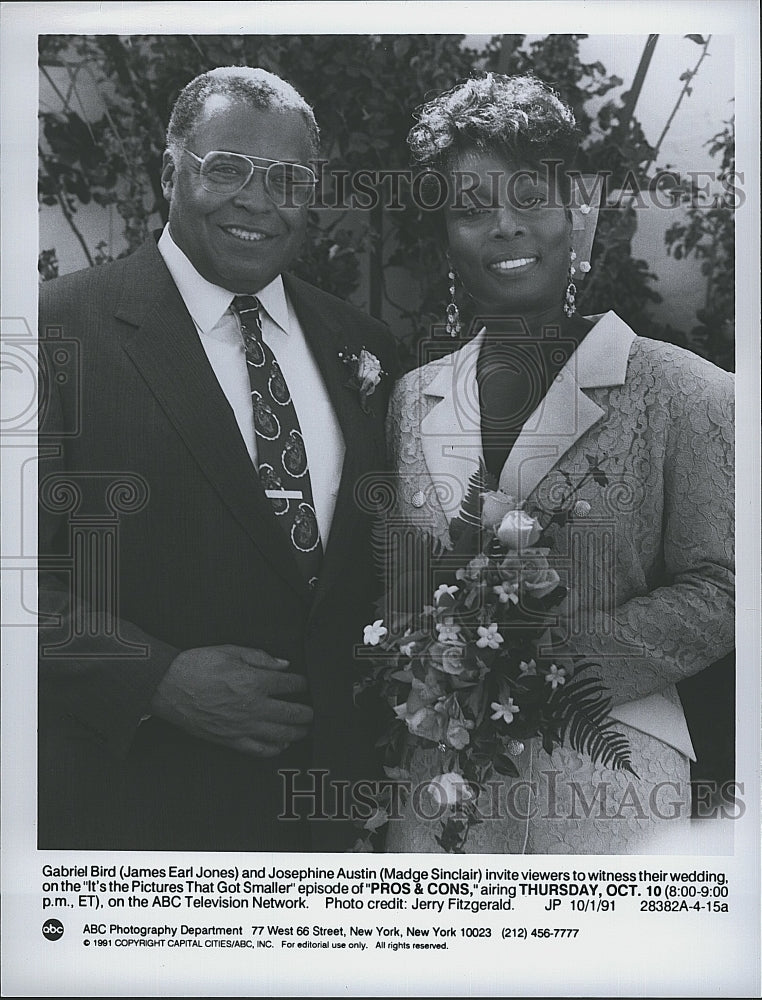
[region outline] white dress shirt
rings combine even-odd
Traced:
[[[257,293],[261,306],[263,338],[273,352],[283,372],[293,400],[304,440],[319,531],[324,547],[328,539],[342,472],[345,446],[340,427],[319,369],[311,353],[302,328],[286,295],[280,275]],[[192,318],[214,373],[231,407],[252,462],[256,465],[257,455],[250,387],[239,320],[230,307],[235,294],[211,283],[201,276],[172,238],[167,225],[159,239],[158,248]]]

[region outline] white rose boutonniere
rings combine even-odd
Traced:
[[[386,373],[382,368],[380,361],[376,356],[363,347],[358,355],[354,353],[349,353],[348,347],[341,351],[338,356],[351,374],[346,386],[355,389],[359,392],[361,407],[366,414],[370,412],[367,401],[374,392]]]

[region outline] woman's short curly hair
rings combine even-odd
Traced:
[[[423,105],[416,113],[417,122],[409,132],[408,143],[414,162],[420,166],[436,170],[446,170],[459,154],[473,150],[495,152],[517,165],[536,166],[546,160],[560,160],[567,169],[572,165],[580,139],[573,111],[545,84],[533,76],[510,76],[488,73],[484,77],[468,79]]]

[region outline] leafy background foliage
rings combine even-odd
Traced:
[[[259,65],[292,81],[314,107],[332,170],[405,170],[409,165],[405,140],[414,107],[476,71],[532,72],[556,88],[574,109],[583,137],[582,170],[610,170],[609,189],[624,185],[648,186],[659,149],[649,145],[633,112],[636,88],[614,100],[609,93],[623,83],[599,62],[583,63],[578,50],[582,35],[550,35],[525,45],[525,35],[497,35],[479,50],[467,47],[461,35],[53,36],[40,37],[40,72],[57,96],[61,108],[41,110],[39,198],[44,205],[58,207],[92,266],[133,251],[167,216],[159,181],[166,123],[178,92],[193,76],[217,65]],[[346,299],[361,292],[372,314],[388,318],[411,356],[418,340],[443,319],[448,287],[442,242],[419,208],[404,199],[402,209],[324,210],[310,212],[310,240],[295,270],[309,281]],[[695,255],[708,279],[707,300],[688,332],[657,324],[647,309],[660,300],[648,262],[631,254],[637,216],[631,203],[601,213],[593,256],[593,270],[582,288],[578,306],[589,314],[613,308],[639,332],[683,345],[730,369],[733,363],[734,273],[732,207],[722,204],[708,210],[695,204],[694,192],[682,186],[673,195],[691,204],[683,220],[668,231],[667,242],[676,260]],[[77,218],[78,207],[92,203],[113,207],[121,223],[120,250],[104,240],[90,247]],[[708,142],[725,172],[734,170],[734,133],[731,121]],[[696,68],[684,72],[676,111],[706,53],[709,39],[689,35],[702,51]],[[38,266],[43,280],[58,274],[55,247],[42,249]],[[101,99],[97,112],[87,114],[83,94],[95,90]]]

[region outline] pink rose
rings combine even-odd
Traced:
[[[537,598],[542,598],[556,589],[560,582],[560,578],[558,574],[548,563],[544,550],[537,549],[535,554],[524,558],[524,566],[522,570],[522,583],[526,592]]]
[[[456,573],[456,578],[462,580],[481,581],[485,571],[489,568],[490,561],[488,555],[481,553],[471,559],[465,568],[458,569]]]
[[[430,647],[428,652],[432,665],[438,670],[451,675],[460,675],[465,670],[465,646],[452,643],[435,642]]]
[[[447,744],[457,750],[463,749],[470,743],[470,738],[468,730],[463,722],[457,719],[451,718],[448,723],[445,741]]]
[[[505,580],[519,579],[522,591],[536,598],[542,598],[556,589],[560,582],[560,578],[557,572],[548,564],[547,555],[548,549],[537,548],[524,551],[520,554],[511,552],[503,560],[500,567],[500,576]]]
[[[436,701],[446,693],[443,687],[447,683],[441,672],[434,669],[429,668],[423,681],[413,676],[411,686],[411,696],[409,696],[408,703],[413,695],[417,697],[422,705],[431,704]]]
[[[469,784],[463,776],[456,772],[450,772],[436,776],[426,787],[426,790],[436,805],[440,807],[444,807],[466,802],[474,798],[474,793]]]
[[[514,504],[514,499],[510,496],[501,490],[487,492],[484,494],[482,506],[482,523],[484,527],[495,527],[499,525],[506,513],[510,511]]]
[[[498,569],[498,574],[503,584],[509,588],[514,587],[518,587],[520,580],[520,561],[514,553],[509,553],[502,561]]]
[[[446,730],[446,720],[442,714],[429,707],[422,707],[410,713],[407,705],[398,705],[394,710],[398,718],[402,719],[405,723],[409,732],[414,735],[436,742],[442,741]]]

